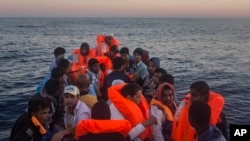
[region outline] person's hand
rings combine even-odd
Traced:
[[[134,80],[138,80],[139,78],[139,74],[137,73],[133,73],[133,78]]]
[[[154,124],[157,124],[157,120],[154,116],[150,116],[147,120],[142,123],[144,127],[146,127],[150,126]]]
[[[98,87],[94,85],[94,89],[96,93],[96,96],[101,97],[102,95],[99,88]]]
[[[52,137],[51,141],[61,141],[65,135],[64,131],[64,130],[57,133]]]

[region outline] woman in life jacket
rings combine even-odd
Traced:
[[[161,83],[157,89],[156,93],[156,97],[151,100],[150,105],[151,115],[157,117],[157,121],[158,121],[157,125],[153,125],[152,127],[154,140],[161,141],[168,141],[170,138],[172,129],[172,125],[174,114],[177,108],[175,101],[174,102],[175,92],[174,88],[171,84],[167,83]]]

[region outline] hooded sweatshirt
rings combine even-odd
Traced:
[[[204,133],[199,136],[198,135],[198,140],[196,141],[226,141],[226,140],[219,129],[216,127],[212,125],[209,126],[209,127]]]

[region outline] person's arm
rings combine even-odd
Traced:
[[[218,123],[216,125],[217,128],[220,129],[220,130],[227,141],[230,140],[228,138],[227,127],[227,123],[225,114],[222,112],[221,112]]]
[[[155,141],[164,141],[164,138],[162,132],[162,122],[166,121],[165,120],[162,110],[160,110],[157,106],[153,105],[150,108],[150,115],[151,115],[157,118],[157,123],[156,125],[152,125],[152,134]]]

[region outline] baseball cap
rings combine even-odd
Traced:
[[[80,94],[79,90],[76,86],[72,85],[68,85],[70,86],[66,86],[64,90],[64,94],[67,94],[65,93],[70,94],[71,94],[76,96]]]

